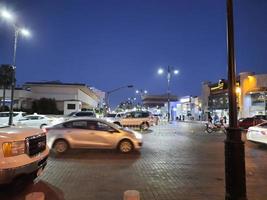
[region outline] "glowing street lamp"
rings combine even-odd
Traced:
[[[14,28],[14,39],[13,58],[13,65],[12,76],[11,95],[10,111],[9,116],[9,125],[12,125],[13,123],[13,113],[14,97],[15,79],[16,60],[16,56],[17,44],[18,38],[21,33],[22,36],[29,37],[30,35],[30,31],[24,28],[20,28],[14,21],[14,15],[9,12],[6,10],[2,10],[1,12],[0,10],[1,15],[0,16],[12,24]]]
[[[179,74],[179,70],[172,68],[174,67],[168,66],[167,71],[167,86],[168,102],[168,123],[170,120],[170,83],[172,76],[172,75],[176,75]],[[164,74],[164,70],[161,68],[158,69],[158,74],[160,75]]]

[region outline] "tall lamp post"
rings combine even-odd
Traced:
[[[105,100],[106,102],[106,106],[105,113],[107,113],[107,111],[109,108],[109,100],[110,94],[122,89],[127,88],[133,88],[133,85],[125,85],[127,86],[122,86],[106,92],[106,96]]]
[[[168,103],[167,101],[168,105],[167,104],[168,108],[167,115],[168,119],[168,123],[170,120],[170,82],[173,75],[175,75],[179,74],[179,71],[176,69],[173,68],[175,67],[169,66],[167,68],[167,87]],[[160,68],[159,70],[158,68],[158,74],[164,74],[164,69]]]
[[[229,127],[227,130],[227,136],[225,142],[225,181],[226,189],[225,200],[247,200],[246,191],[246,182],[245,165],[245,161],[244,144],[241,138],[241,130],[238,126],[237,117],[236,79],[235,55],[234,52],[234,40],[233,5],[233,0],[227,0],[227,30],[228,64],[228,81],[229,115]]]
[[[15,79],[16,61],[16,55],[18,38],[20,34],[24,36],[29,37],[30,36],[30,32],[27,29],[21,28],[14,22],[14,16],[9,12],[5,10],[2,10],[1,13],[1,17],[12,23],[12,24],[14,28],[14,41],[13,54],[12,71],[12,75],[11,80],[12,78],[11,89],[11,99],[10,108],[9,119],[9,123],[7,124],[12,125],[13,123],[13,114],[14,96],[14,92],[16,79]]]

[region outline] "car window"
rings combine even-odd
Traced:
[[[97,122],[93,121],[88,121],[87,124],[87,129],[90,130],[97,130]]]
[[[151,115],[147,112],[143,112],[142,115],[143,118],[149,117]]]
[[[9,113],[0,113],[0,117],[8,117],[9,115]]]
[[[87,129],[87,121],[73,121],[72,124],[72,128],[85,129]]]
[[[107,124],[101,122],[97,122],[97,130],[102,131],[114,131],[116,130]]]
[[[80,112],[75,114],[77,115],[75,116],[93,116],[95,115],[91,112]]]
[[[259,126],[263,128],[267,128],[267,122],[265,123],[263,123],[259,125]]]
[[[106,117],[115,117],[117,115],[115,114],[107,114]]]
[[[29,117],[25,117],[28,118],[30,120],[38,120],[39,118],[39,116],[27,116]]]

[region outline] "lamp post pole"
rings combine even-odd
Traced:
[[[233,11],[233,0],[227,0],[227,29],[228,63],[228,87],[229,109],[229,127],[227,130],[227,136],[225,142],[225,181],[226,189],[225,200],[246,200],[246,188],[245,165],[245,161],[244,144],[241,138],[241,129],[238,128],[237,113],[237,109],[236,94],[235,90],[236,86],[236,71],[235,66],[234,43],[234,34]]]
[[[20,29],[15,25],[14,26],[15,32],[14,36],[14,40],[13,63],[12,69],[11,92],[11,99],[10,106],[9,119],[9,123],[7,124],[12,125],[13,123],[13,113],[14,97],[14,92],[16,80],[15,79],[16,62],[16,57],[17,45],[18,37]]]
[[[106,94],[105,98],[106,104],[105,114],[106,114],[109,108],[109,98],[111,93],[115,92],[124,88],[133,88],[133,85],[125,85],[127,86],[122,86],[112,90],[106,92]]]
[[[167,96],[168,100],[167,104],[168,108],[168,117],[167,115],[168,119],[168,122],[170,122],[170,87],[171,75],[171,71],[170,66],[168,66],[167,73]]]

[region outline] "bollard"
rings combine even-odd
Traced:
[[[45,200],[45,196],[43,192],[32,192],[34,193],[30,193],[26,195],[25,200]]]
[[[124,196],[123,200],[140,200],[140,193],[136,190],[128,190],[124,192]]]

